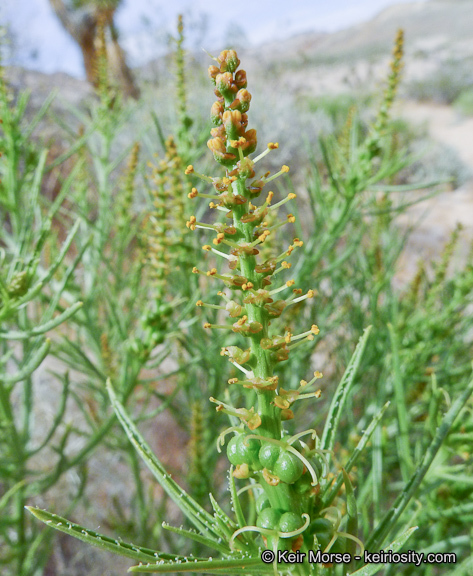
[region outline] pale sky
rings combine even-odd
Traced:
[[[226,46],[229,32],[237,36],[243,31],[252,45],[279,38],[283,39],[298,33],[312,31],[334,31],[367,20],[389,5],[407,2],[411,0],[277,0],[236,0],[233,7],[226,10],[224,0],[125,0],[117,15],[116,23],[131,65],[141,65],[166,50],[166,34],[175,33],[177,14],[183,13],[187,25],[188,43],[195,48],[204,48],[210,51],[217,51]],[[47,0],[2,0],[0,4],[0,24],[8,23],[13,37],[12,59],[10,63],[47,72],[61,71],[80,77],[84,75],[80,51],[58,21]],[[231,0],[226,5],[233,6]]]

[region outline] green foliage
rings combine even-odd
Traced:
[[[462,114],[466,116],[473,116],[473,87],[471,87],[460,92],[460,93],[455,100],[453,104],[456,109]]]
[[[262,550],[346,552],[401,550],[409,538],[409,550],[456,552],[459,571],[468,569],[473,510],[469,503],[472,495],[471,314],[473,275],[471,255],[463,266],[453,266],[455,250],[463,236],[458,228],[436,262],[421,265],[411,284],[399,289],[395,276],[407,236],[400,233],[396,216],[436,192],[439,182],[396,185],[415,159],[408,154],[409,134],[390,121],[390,110],[399,84],[402,56],[402,32],[398,36],[386,89],[373,119],[363,109],[368,103],[332,99],[315,103],[333,118],[333,133],[324,137],[303,178],[308,197],[294,193],[286,165],[274,174],[257,169],[279,146],[273,143],[256,156],[257,133],[247,126],[251,97],[235,51],[224,50],[209,70],[217,99],[211,108],[212,136],[208,143],[221,174],[204,176],[203,136],[187,104],[195,102],[183,50],[183,20],[179,21],[176,62],[177,85],[175,125],[170,136],[164,134],[161,116],[144,108],[125,104],[109,83],[106,57],[100,61],[98,97],[87,112],[75,111],[79,130],[71,123],[63,126],[71,146],[54,161],[30,137],[50,102],[27,124],[27,96],[21,94],[14,105],[4,83],[0,84],[1,127],[0,240],[0,427],[6,440],[0,447],[0,556],[9,575],[41,574],[55,541],[24,509],[57,530],[134,561],[131,572],[288,573],[327,575],[394,573],[392,567],[353,561],[348,565],[278,565],[261,561]],[[131,467],[133,484],[106,523],[116,536],[110,537],[38,508],[68,470],[78,470],[81,482],[60,514],[88,514],[83,509],[89,459],[97,448]],[[177,482],[153,451],[157,434],[147,436],[152,422],[167,410],[189,438],[184,467]],[[35,422],[36,370],[49,352],[68,368],[53,375],[60,388],[56,411],[45,434]],[[58,166],[64,171],[54,200],[42,195],[46,174]],[[185,519],[181,528],[166,523],[175,508]],[[152,482],[157,481],[166,495],[157,503]],[[215,236],[201,250],[199,231]],[[407,564],[393,569],[402,574],[419,573]],[[35,465],[37,456],[52,464],[47,471]],[[229,467],[228,482],[221,483],[221,465]],[[210,282],[225,284],[217,295]],[[230,427],[221,432],[224,414]],[[425,564],[425,576],[437,573]]]

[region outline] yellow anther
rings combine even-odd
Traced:
[[[314,373],[314,377],[318,379],[322,378],[324,374],[319,371],[315,371]]]
[[[288,269],[291,268],[292,264],[285,261],[284,260],[281,264],[282,268]]]
[[[194,167],[191,165],[187,166],[187,167],[185,171],[185,174],[188,175],[194,172]]]
[[[203,301],[201,300],[199,300],[195,303],[197,304],[195,305],[200,307],[204,305]]]
[[[210,329],[211,328],[211,324],[207,322],[208,323],[204,323],[203,327],[206,329]]]
[[[316,326],[315,324],[311,326],[311,332],[316,335],[319,334],[320,330],[317,325]]]
[[[290,223],[295,223],[296,219],[294,215],[292,214],[288,214],[287,219]]]
[[[289,167],[287,165],[283,165],[281,169],[281,172],[284,173],[288,173],[289,171]]]
[[[216,268],[212,268],[211,270],[207,272],[207,276],[212,276],[216,274],[217,274],[217,270]]]
[[[199,271],[196,267],[193,267],[192,272],[196,274],[200,272]]]
[[[245,145],[247,141],[242,135],[238,140],[232,140],[230,141],[230,145],[235,148],[239,148]]]
[[[311,289],[307,292],[307,298],[312,298],[316,295],[316,291],[315,291]]]
[[[196,197],[197,195],[198,197],[198,192],[196,188],[192,188],[191,192],[188,194],[188,198],[190,198],[191,199]]]
[[[211,250],[211,246],[209,245],[205,245],[201,247],[203,248],[202,249],[206,251],[210,251]]]
[[[295,280],[290,280],[286,282],[286,286],[289,287],[293,286],[295,284]]]
[[[186,222],[187,229],[188,228],[192,230],[195,230],[196,224],[196,218],[195,216],[191,216],[189,220],[189,221]]]
[[[268,142],[267,148],[271,150],[276,149],[280,146],[278,145],[280,144],[271,142],[269,144]]]
[[[289,199],[292,200],[296,198],[298,196],[294,193],[289,193],[288,196]]]
[[[269,230],[265,230],[258,238],[258,239],[260,242],[264,242],[269,234],[270,236],[270,232]]]
[[[266,203],[269,205],[270,205],[274,196],[274,192],[270,191],[269,191],[266,199]]]

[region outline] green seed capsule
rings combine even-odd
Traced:
[[[267,496],[264,493],[260,495],[256,501],[256,508],[257,514],[261,514],[262,511],[270,507],[270,502]]]
[[[328,531],[333,533],[333,525],[328,519],[319,517],[314,520],[310,523],[309,529],[310,533],[317,533],[321,531]]]
[[[301,516],[293,512],[285,512],[281,517],[279,521],[279,532],[292,532],[299,529],[303,524],[303,520]]]
[[[295,455],[289,452],[282,451],[274,466],[273,471],[280,479],[282,481],[289,484],[293,484],[295,482],[302,476],[304,467],[302,461]]]
[[[258,457],[260,448],[260,444],[256,439],[246,440],[246,435],[240,434],[231,439],[227,446],[227,456],[230,462],[234,465],[239,465],[246,464],[256,470],[262,469],[261,468]]]
[[[257,526],[261,528],[274,530],[278,530],[279,521],[282,515],[282,511],[278,509],[270,508],[266,508],[260,513],[258,517],[256,522]]]
[[[261,465],[269,470],[273,470],[274,467],[279,457],[281,452],[281,448],[275,444],[265,443],[261,448],[259,452],[259,461]]]

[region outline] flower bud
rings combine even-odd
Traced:
[[[249,91],[245,89],[241,89],[237,92],[236,99],[238,99],[240,103],[239,110],[244,113],[248,110],[250,106],[250,102],[252,97]]]
[[[224,111],[224,107],[222,103],[217,101],[212,105],[210,114],[212,123],[216,126],[220,125],[222,122],[221,118]]]
[[[238,132],[241,127],[241,118],[242,116],[240,111],[236,110],[232,111],[228,110],[223,113],[222,118],[224,124],[227,131],[231,130],[232,125]]]
[[[216,152],[224,153],[226,152],[226,148],[225,143],[223,139],[219,137],[217,137],[208,140],[207,145],[210,150],[215,153]]]
[[[211,129],[211,133],[212,137],[219,137],[223,140],[227,139],[226,138],[226,133],[225,128],[223,124],[221,124],[217,127]]]
[[[208,74],[211,79],[215,85],[215,80],[220,71],[218,67],[214,65],[210,65],[208,69]]]
[[[240,70],[236,72],[235,77],[235,83],[239,89],[242,88],[246,88],[247,84],[247,80],[246,71],[244,70]]]
[[[232,74],[229,72],[225,72],[217,75],[216,80],[216,87],[219,92],[223,95],[228,94],[232,92],[236,92],[238,89],[234,83]]]
[[[227,72],[234,73],[240,64],[240,60],[238,59],[237,54],[235,50],[223,50],[218,57],[217,60],[220,64],[220,72]]]

